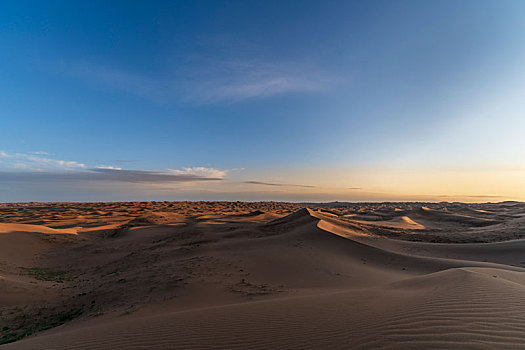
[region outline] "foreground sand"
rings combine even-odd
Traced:
[[[525,204],[512,202],[470,205],[455,203],[426,204],[412,203],[302,205],[281,203],[124,203],[3,205],[0,209],[0,338],[3,342],[21,340],[0,346],[7,349],[86,349],[291,348],[361,348],[412,349],[443,348],[504,349],[525,347],[525,218]]]

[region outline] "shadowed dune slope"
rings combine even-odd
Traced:
[[[101,322],[95,326],[74,328],[8,345],[7,349],[113,349],[228,348],[235,349],[298,348],[413,349],[429,348],[436,349],[465,348],[478,349],[520,349],[525,341],[523,326],[525,319],[524,288],[522,276],[507,276],[499,270],[452,269],[423,277],[416,277],[379,289],[342,291],[236,304],[115,321]]]

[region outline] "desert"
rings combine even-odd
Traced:
[[[525,0],[341,0],[51,1],[15,0],[0,3],[0,350],[24,350],[359,349],[525,349],[525,20]]]
[[[225,349],[267,348],[438,349],[505,349],[522,348],[525,341],[525,203],[511,202],[475,204],[455,203],[348,203],[212,202],[119,202],[115,203],[40,203],[2,204],[0,210],[0,338],[5,349],[186,349],[212,348]]]

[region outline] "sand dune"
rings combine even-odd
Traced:
[[[24,338],[0,347],[8,349],[81,349],[266,348],[444,349],[457,348],[490,349],[522,348],[525,343],[525,239],[505,240],[522,224],[524,207],[518,203],[480,207],[454,204],[422,209],[427,205],[383,203],[309,208],[281,203],[161,203],[55,204],[29,210],[18,207],[3,211],[5,232],[0,235],[0,305],[3,342]],[[42,225],[20,224],[28,220],[29,211],[34,221],[62,222],[69,220],[70,228],[43,229]],[[74,230],[77,235],[64,235],[60,230]],[[374,216],[374,220],[363,220],[363,215]],[[467,243],[434,243],[438,240]],[[479,243],[479,236],[493,243]],[[465,232],[456,231],[460,225]]]
[[[18,224],[12,223],[0,223],[0,233],[21,232],[46,233],[44,234],[77,234],[77,228],[61,229],[55,229],[41,225]]]
[[[437,210],[428,208],[424,206],[415,212],[415,216],[422,218],[439,222],[446,222],[455,223],[467,226],[487,226],[497,224],[501,222],[500,220],[486,218],[484,217],[476,217],[472,216],[449,211],[447,210]]]
[[[354,220],[355,221],[364,224],[380,226],[394,228],[410,230],[422,230],[426,228],[424,225],[407,216],[404,215],[402,216],[395,217],[389,220],[374,220],[374,221]]]

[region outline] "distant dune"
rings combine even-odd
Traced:
[[[0,233],[23,232],[28,232],[50,234],[77,234],[77,228],[59,229],[55,229],[41,225],[20,224],[12,223],[0,223]]]
[[[525,342],[525,204],[517,202],[500,204],[400,203],[308,205],[270,202],[256,203],[226,202],[138,202],[134,203],[66,203],[0,206],[0,336],[2,349],[241,349],[313,349],[330,348],[355,349],[520,349]]]

